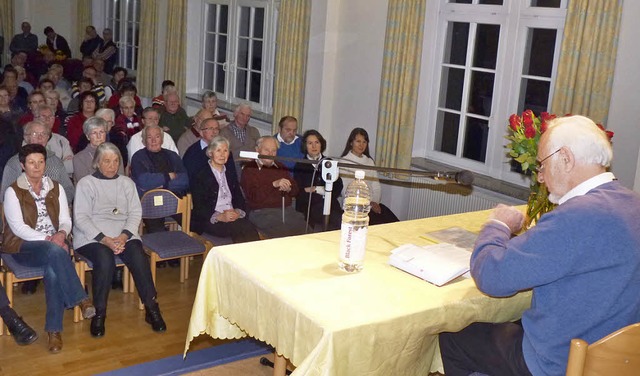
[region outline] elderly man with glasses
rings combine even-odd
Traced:
[[[42,104],[34,109],[34,119],[45,125],[50,136],[46,146],[46,150],[53,152],[55,156],[61,159],[69,176],[72,176],[74,171],[73,160],[74,155],[69,142],[66,138],[59,134],[53,132],[54,124],[56,120],[56,116],[51,107],[45,104]]]

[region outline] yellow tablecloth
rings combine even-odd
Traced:
[[[295,375],[424,375],[428,372],[443,371],[437,343],[437,333],[444,331],[458,331],[474,321],[501,322],[517,319],[530,303],[530,294],[525,292],[509,298],[491,298],[478,291],[472,279],[460,279],[442,287],[437,287],[387,264],[390,251],[401,244],[427,245],[432,243],[420,236],[426,232],[457,226],[478,232],[487,218],[489,210],[370,227],[364,271],[356,274],[346,274],[338,269],[337,260],[340,231],[217,247],[210,252],[202,269],[185,345],[185,355],[192,339],[204,333],[216,338],[237,338],[251,336],[269,344],[296,366]]]

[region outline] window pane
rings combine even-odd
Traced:
[[[215,91],[221,93],[225,94],[225,87],[226,73],[223,68],[223,65],[218,64],[216,67],[216,73]]]
[[[220,36],[218,39],[218,49],[217,62],[220,63],[225,63],[227,60],[227,37],[225,36]]]
[[[436,150],[454,155],[456,154],[458,135],[459,122],[460,116],[456,114],[440,111],[438,113],[435,144],[434,147]]]
[[[248,66],[248,57],[249,51],[248,52],[249,45],[249,41],[246,39],[242,39],[242,38],[238,40],[238,42],[237,63],[238,67],[247,68]]]
[[[451,0],[448,2],[452,3],[461,4],[471,4],[472,2],[472,0]]]
[[[464,80],[464,75],[465,73],[463,69],[443,67],[442,81],[440,95],[439,106],[455,110],[461,110],[462,96]]]
[[[115,22],[114,31],[113,29],[114,35],[114,41],[120,42],[122,41],[122,37],[120,31],[120,23],[119,19],[116,19]]]
[[[251,77],[250,88],[250,93],[249,100],[253,102],[260,103],[261,80],[261,75],[260,73],[252,72],[250,76]]]
[[[141,10],[141,0],[135,0],[135,12],[136,18],[138,21],[141,17],[140,18]]]
[[[471,117],[467,117],[467,125],[465,131],[463,157],[469,159],[484,162],[486,158],[486,151],[488,135],[488,121]]]
[[[556,8],[560,8],[561,2],[561,0],[532,0],[531,2],[531,6],[534,7],[543,7]]]
[[[450,64],[465,65],[469,31],[469,23],[449,22],[447,36],[448,34],[447,43],[445,50],[445,57],[444,62]]]
[[[540,112],[547,111],[550,87],[550,82],[523,78],[522,81],[520,100],[519,113],[527,109],[531,109],[534,113],[539,114]]]
[[[127,4],[127,8],[128,12],[127,14],[129,18],[132,18],[134,14],[134,0],[126,0]]]
[[[138,59],[138,55],[139,49],[138,47],[134,47],[134,63],[132,67],[132,69],[137,70]]]
[[[523,74],[550,78],[552,74],[552,69],[555,47],[557,30],[553,29],[535,29],[529,29],[528,35]]]
[[[208,33],[206,34],[205,49],[205,60],[210,61],[215,61],[216,41],[216,36],[215,34]]]
[[[228,5],[221,5],[220,8],[220,17],[219,21],[220,23],[218,32],[226,34],[228,31]]]
[[[131,47],[129,46],[127,46],[125,50],[126,50],[126,56],[125,67],[129,68],[130,67],[132,66],[132,58],[133,52]]]
[[[209,4],[207,7],[207,16],[206,31],[212,32],[217,31],[216,28],[216,24],[217,6],[214,4]]]
[[[114,0],[115,18],[120,19],[121,17],[121,2],[118,0]]]
[[[495,69],[496,65],[500,29],[499,25],[478,24],[477,27],[474,56],[474,60],[473,67],[480,67],[490,69]]]
[[[240,16],[239,20],[238,31],[240,36],[248,37],[250,34],[249,35],[250,23],[250,14],[251,8],[247,7],[240,7]]]
[[[126,39],[126,43],[130,45],[133,44],[133,26],[131,23],[127,23]]]
[[[252,52],[251,65],[251,69],[260,71],[262,68],[262,49],[263,43],[260,41],[255,41],[254,39],[253,44]]]
[[[503,5],[503,0],[480,0],[479,3],[479,4],[486,5]]]
[[[236,73],[236,87],[235,96],[239,98],[246,99],[247,99],[247,92],[246,88],[247,80],[247,71],[238,69]]]
[[[209,90],[213,89],[214,77],[214,73],[215,65],[212,63],[205,63],[204,66],[203,89],[207,89]]]
[[[473,71],[471,78],[471,87],[469,101],[468,112],[474,113],[480,115],[489,117],[491,115],[492,101],[495,74],[486,72]]]
[[[254,18],[254,22],[253,37],[256,38],[263,38],[264,20],[264,9],[262,8],[256,8],[255,11]]]

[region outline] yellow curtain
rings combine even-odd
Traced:
[[[12,38],[14,34],[14,11],[13,0],[0,0],[0,24],[2,36],[4,37],[4,47],[2,51],[0,51],[2,64],[3,66],[9,62],[8,53],[8,48]]]
[[[405,169],[410,167],[414,133],[419,81],[425,10],[425,0],[389,0],[384,51],[378,117],[376,141],[376,161],[379,166]]]
[[[273,129],[274,133],[278,131],[278,122],[282,116],[295,116],[301,126],[304,100],[305,78],[308,49],[311,6],[311,0],[282,0],[280,7],[278,28],[276,42],[275,73],[273,115]]]
[[[155,81],[157,50],[157,21],[158,13],[157,2],[154,0],[141,0],[140,37],[139,44],[137,74],[137,88],[140,95],[146,97],[153,98],[155,95]]]
[[[186,22],[187,0],[168,0],[168,12],[166,30],[166,47],[164,73],[164,79],[175,81],[178,92],[182,97],[185,92],[186,68]]]
[[[92,0],[77,0],[76,7],[76,18],[75,33],[76,37],[75,41],[76,42],[72,52],[74,56],[80,59],[82,55],[80,51],[80,45],[84,39],[85,35],[85,30],[87,26],[92,25]],[[68,43],[71,45],[75,42],[71,38]]]
[[[552,111],[557,114],[573,113],[588,116],[598,123],[605,123],[607,119],[611,95],[622,7],[622,0],[570,0],[568,7],[557,77],[552,105]]]

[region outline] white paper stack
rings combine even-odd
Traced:
[[[469,271],[471,254],[468,250],[446,243],[440,243],[438,244],[420,247],[412,244],[405,244],[393,250],[389,260],[389,264],[438,286],[441,286]]]

